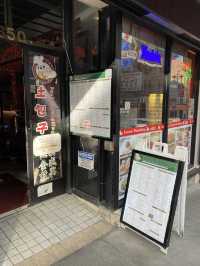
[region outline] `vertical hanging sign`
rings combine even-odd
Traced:
[[[59,58],[51,55],[43,55],[32,52],[29,55],[29,88],[31,95],[31,106],[30,115],[32,135],[33,147],[33,182],[34,186],[46,183],[51,182],[62,177],[61,168],[61,121],[60,98],[60,86],[57,72],[58,68]]]

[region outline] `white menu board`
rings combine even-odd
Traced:
[[[79,75],[71,76],[70,79],[70,132],[76,135],[84,135],[95,136],[105,138],[111,138],[111,91],[112,73],[112,69],[107,69],[107,70],[100,72]]]
[[[154,155],[143,152],[135,151],[133,155],[132,165],[128,182],[128,186],[126,194],[125,205],[122,214],[121,220],[132,228],[164,247],[168,246],[177,200],[181,181],[180,168],[181,162],[161,156]]]

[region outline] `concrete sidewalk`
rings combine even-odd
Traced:
[[[161,253],[158,248],[126,228],[125,230],[116,228],[107,235],[97,240],[85,247],[68,257],[54,264],[54,266],[62,266],[66,265],[75,266],[139,266],[195,266],[200,266],[200,184],[189,188],[187,197],[186,220],[185,234],[183,239],[179,238],[173,232],[171,239],[171,244],[169,248],[167,256]]]

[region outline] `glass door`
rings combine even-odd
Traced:
[[[30,197],[31,203],[33,203],[65,192],[65,179],[63,178],[62,163],[62,136],[61,132],[62,128],[61,123],[62,119],[61,114],[61,96],[62,72],[64,68],[62,64],[61,53],[47,49],[25,47],[24,50],[25,100],[26,110],[26,123],[27,145],[28,171],[30,190]]]
[[[99,140],[94,138],[86,137],[77,137],[73,136],[73,154],[72,158],[73,164],[73,173],[75,192],[81,196],[85,196],[85,197],[95,201],[99,198],[99,169],[98,171],[99,165]]]

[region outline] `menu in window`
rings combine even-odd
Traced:
[[[78,135],[82,135],[95,136],[105,138],[111,138],[111,92],[112,70],[108,69],[102,72],[71,76],[70,81],[70,130],[72,134]]]
[[[173,218],[172,215],[171,209],[176,207],[175,192],[178,193],[181,184],[176,182],[177,178],[177,174],[180,169],[179,166],[179,161],[174,160],[160,156],[155,155],[142,152],[137,152],[135,151],[131,169],[125,202],[125,206],[122,215],[122,222],[132,227],[151,239],[162,245],[166,245],[166,234],[169,234],[169,220]],[[175,186],[178,186],[178,190],[175,190]],[[181,175],[178,175],[179,180]]]

